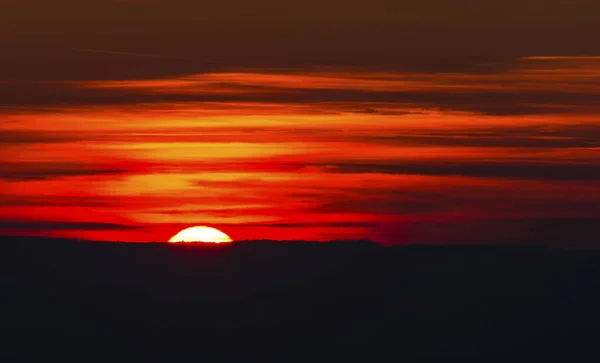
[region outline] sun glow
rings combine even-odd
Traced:
[[[193,227],[187,228],[174,235],[169,241],[170,243],[187,242],[221,243],[232,242],[231,238],[226,234],[222,232],[217,229],[211,227],[201,226],[197,226]]]

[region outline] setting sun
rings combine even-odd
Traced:
[[[230,237],[226,234],[222,232],[217,229],[211,227],[201,226],[196,226],[194,227],[186,228],[175,235],[168,241],[172,243],[183,242],[193,242],[216,243],[223,243],[232,241]]]

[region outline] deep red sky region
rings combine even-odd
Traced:
[[[595,0],[444,1],[440,0],[294,1],[88,0],[4,0],[0,22],[0,234],[45,236],[118,241],[165,241],[185,226],[206,225],[221,229],[235,239],[326,240],[367,238],[383,244],[426,243],[589,243],[600,240],[600,3]]]

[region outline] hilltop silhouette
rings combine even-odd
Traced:
[[[0,309],[1,361],[12,362],[32,361],[77,360],[82,362],[217,361],[340,362],[435,362],[576,361],[583,357],[599,357],[596,347],[600,332],[600,252],[571,251],[539,246],[408,246],[382,247],[367,241],[319,243],[303,242],[248,241],[216,246],[157,243],[98,243],[25,237],[1,237],[0,249],[1,289]]]

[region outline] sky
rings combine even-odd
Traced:
[[[102,0],[3,0],[0,26],[0,234],[27,235],[136,242],[165,241],[185,226],[208,225],[221,229],[235,239],[326,240],[367,238],[382,244],[537,243],[590,246],[600,240],[600,42],[599,3],[595,0],[509,0],[500,2],[463,0],[280,1]]]

